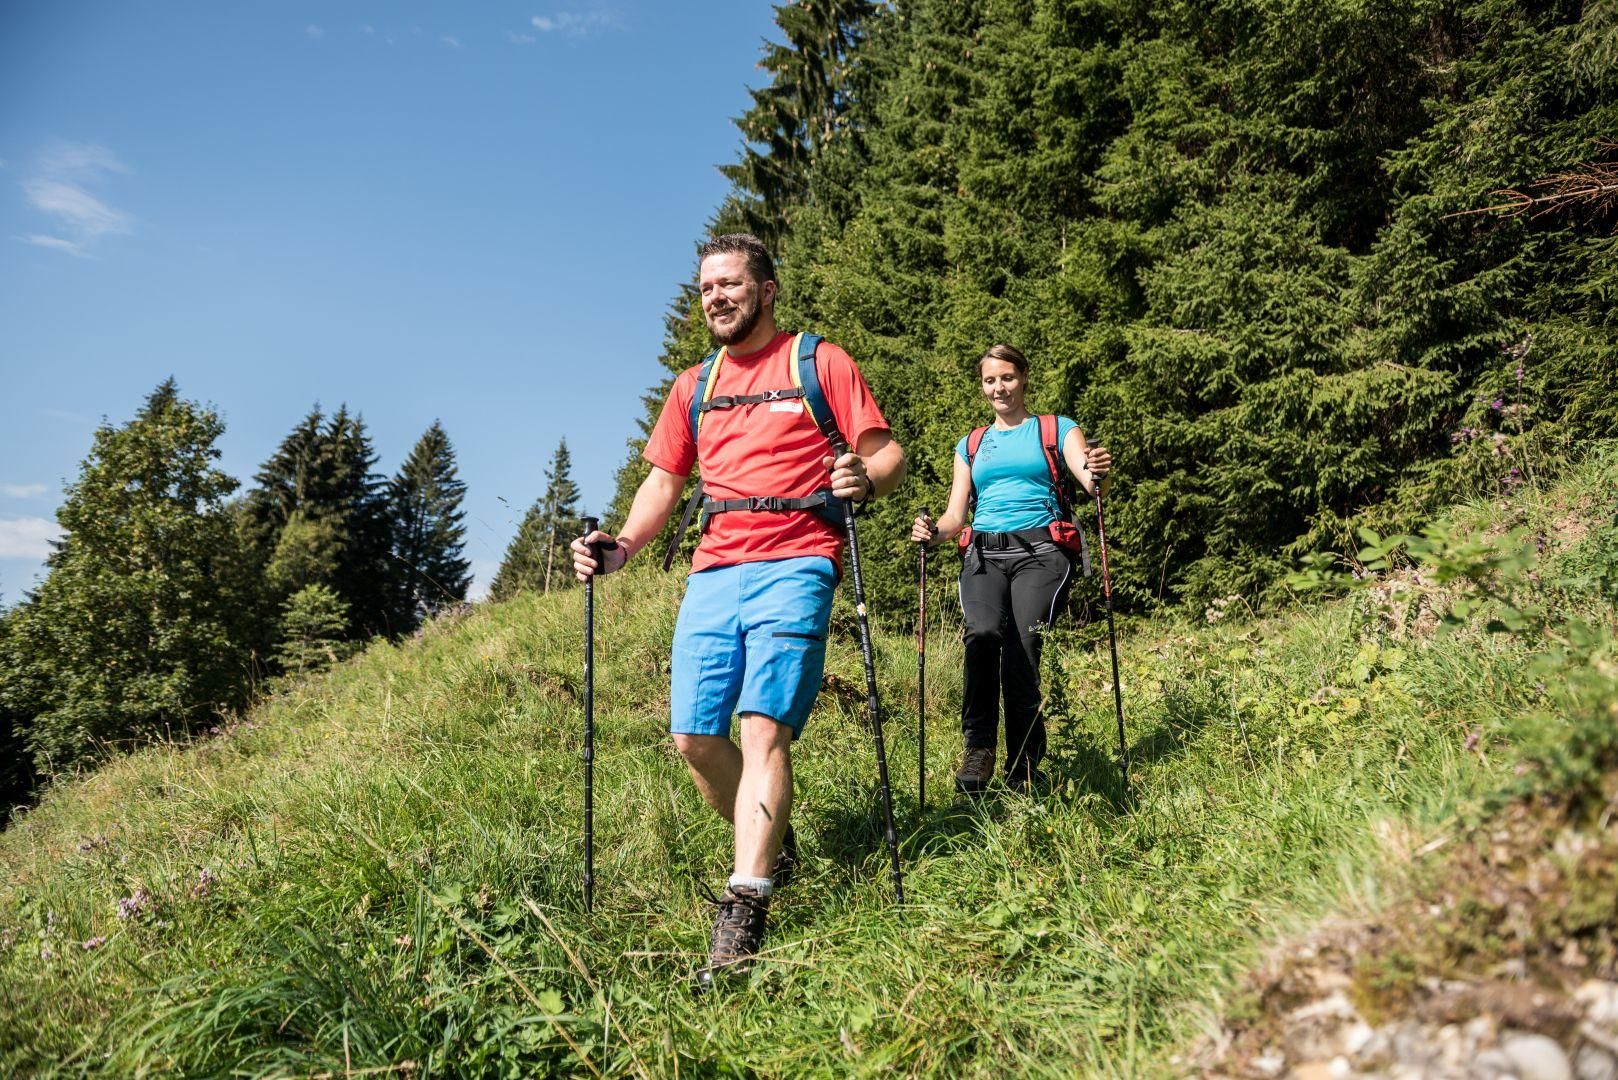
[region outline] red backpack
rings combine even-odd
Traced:
[[[1038,418],[1040,440],[1058,507],[1058,516],[1046,527],[1051,541],[1065,550],[1082,558],[1084,576],[1091,574],[1088,550],[1083,531],[1075,525],[1071,481],[1063,469],[1058,437],[1058,417],[1052,414],[1040,414]],[[983,438],[990,428],[986,425],[975,429],[968,436],[966,446],[966,460],[970,470]],[[958,544],[963,551],[970,546],[974,530],[968,527],[960,533]],[[975,505],[976,492],[974,483],[970,501]]]

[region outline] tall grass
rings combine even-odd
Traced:
[[[704,955],[711,915],[699,887],[728,872],[728,831],[702,806],[666,736],[668,646],[682,583],[674,576],[633,573],[605,580],[598,594],[596,913],[580,911],[580,595],[523,596],[362,655],[326,676],[289,688],[234,728],[191,747],[154,747],[55,790],[0,837],[0,1067],[24,1073],[334,1075],[363,1071],[468,1075],[1133,1074],[1162,1072],[1266,940],[1348,899],[1374,904],[1390,869],[1457,822],[1487,813],[1486,797],[1517,780],[1521,741],[1553,736],[1569,704],[1520,675],[1533,643],[1477,630],[1404,630],[1364,596],[1211,625],[1146,621],[1121,626],[1132,784],[1120,784],[1105,641],[1093,627],[1054,634],[1046,663],[1053,727],[1049,793],[946,802],[955,755],[961,648],[938,629],[929,644],[929,806],[915,805],[915,649],[908,633],[883,634],[877,648],[910,905],[895,908],[886,874],[857,647],[842,612],[826,691],[794,756],[805,873],[773,905],[766,958],[745,986],[705,999],[690,995],[685,978]],[[1552,492],[1521,494],[1508,513],[1546,523],[1579,521],[1571,559],[1610,534],[1617,457],[1603,455]],[[1611,622],[1612,601],[1594,584],[1568,600]],[[1611,681],[1579,685],[1590,708],[1618,698]],[[1467,510],[1476,525],[1500,511]]]

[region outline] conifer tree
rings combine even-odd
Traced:
[[[306,586],[293,593],[284,604],[279,628],[280,640],[275,657],[282,670],[290,675],[299,675],[321,670],[340,660],[352,648],[344,639],[347,622],[346,605],[334,590],[319,583]]]
[[[461,506],[466,484],[458,479],[453,449],[441,425],[436,420],[419,440],[389,486],[389,514],[393,531],[393,572],[396,582],[394,625],[399,632],[416,627],[424,615],[430,615],[447,605],[464,601],[471,578],[468,561],[463,557],[465,531]]]
[[[223,426],[215,412],[181,399],[172,379],[158,386],[130,422],[120,427],[103,425],[57,516],[66,534],[47,559],[48,575],[36,593],[10,615],[0,658],[0,705],[27,717],[26,743],[40,772],[49,776],[94,761],[116,746],[178,734],[244,701],[249,684],[246,657],[239,624],[239,598],[229,594],[222,568],[237,561],[236,534],[224,501],[237,483],[215,466]]]
[[[0,666],[0,828],[6,824],[14,807],[25,803],[32,792],[36,781],[32,759],[26,750],[25,735],[28,718],[23,712],[7,703],[3,689],[4,667]],[[4,665],[9,655],[11,611],[0,611],[0,665]]]
[[[734,182],[737,194],[728,211],[739,219],[736,223],[771,243],[781,239],[790,227],[794,208],[807,195],[810,163],[815,153],[838,133],[849,101],[850,78],[847,63],[861,36],[863,23],[876,9],[869,0],[798,0],[776,6],[776,21],[786,39],[785,44],[766,42],[760,67],[771,73],[770,85],[750,92],[754,104],[736,121],[745,141],[740,162],[721,167],[721,172]]]
[[[259,654],[268,655],[274,648],[274,629],[287,596],[316,581],[331,586],[349,607],[349,639],[404,632],[411,627],[396,625],[394,604],[400,587],[392,555],[393,536],[385,484],[374,471],[377,458],[362,419],[343,406],[327,418],[317,406],[295,427],[260,470],[240,512],[240,527],[251,546],[253,561],[267,585],[254,607]]]
[[[571,476],[571,456],[564,438],[560,441],[546,472],[547,486],[544,493],[527,512],[491,585],[491,599],[503,600],[522,590],[544,591],[567,586],[573,582],[568,546],[582,527],[579,505],[579,491]]]

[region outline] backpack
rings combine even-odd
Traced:
[[[1058,436],[1058,417],[1053,414],[1039,414],[1038,419],[1040,441],[1049,473],[1050,482],[1058,504],[1058,515],[1046,528],[1050,540],[1059,547],[1081,558],[1084,577],[1091,576],[1092,572],[1087,543],[1083,531],[1075,524],[1074,503],[1071,479],[1063,469]],[[974,428],[967,438],[966,456],[969,472],[989,425]],[[974,530],[968,527],[959,534],[958,545],[963,551],[971,545]],[[971,494],[971,504],[975,507],[976,491],[974,482]]]
[[[718,375],[727,351],[722,347],[704,358],[700,365],[688,413],[693,445],[697,443],[704,417],[712,410],[801,398],[807,414],[835,451],[846,446],[820,383],[814,357],[822,338],[810,333],[798,333],[793,341],[789,369],[793,386],[746,395],[715,395]],[[844,501],[826,488],[804,497],[751,496],[727,500],[706,499],[699,478],[682,514],[680,523],[665,552],[663,570],[670,570],[680,543],[700,502],[703,510],[699,529],[705,533],[714,514],[737,510],[789,512],[810,511],[840,530],[844,527]]]

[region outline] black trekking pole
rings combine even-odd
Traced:
[[[584,863],[583,886],[585,912],[592,911],[594,878],[593,867],[593,812],[594,708],[593,697],[594,675],[594,572],[584,582],[585,603],[584,741],[583,748],[584,774]],[[600,527],[597,518],[585,516],[582,520],[584,536],[588,537]],[[591,551],[597,562],[596,573],[602,569],[603,555],[599,543],[590,543]]]
[[[1110,573],[1105,529],[1101,477],[1096,477],[1093,472],[1098,524],[1098,538],[1101,555],[1102,580],[1107,617],[1112,669],[1112,675],[1120,750],[1120,765],[1126,796],[1128,791],[1128,757],[1122,703],[1112,597],[1110,586]]]
[[[925,602],[928,541],[922,541],[918,543],[919,553],[917,648],[918,666],[918,808],[925,808],[925,775],[926,771],[925,744],[926,729],[925,724],[926,703],[925,683],[926,606]],[[929,516],[924,507],[919,510],[919,516],[926,520]]]
[[[873,650],[866,608],[857,533],[852,502],[844,498],[842,502],[844,524],[852,572],[857,617],[868,697],[868,705],[875,745],[884,817],[885,836],[890,858],[891,872],[897,902],[904,903],[904,897],[888,770],[885,752],[875,674]],[[838,444],[833,447],[834,460],[849,451],[846,445]]]

